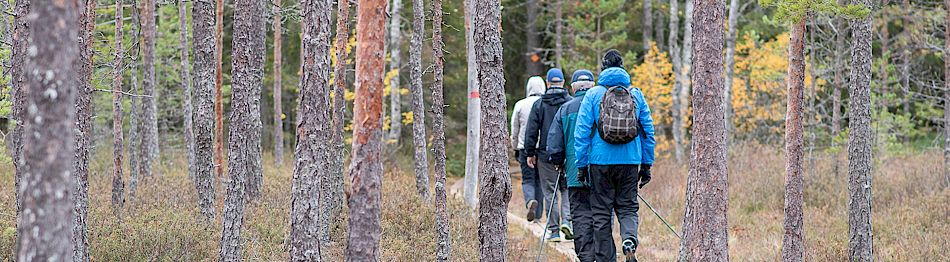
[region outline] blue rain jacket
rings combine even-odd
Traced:
[[[578,171],[575,164],[576,156],[574,145],[574,132],[577,113],[587,90],[579,90],[574,95],[574,99],[562,105],[557,112],[554,119],[554,123],[551,124],[547,139],[547,151],[550,162],[559,165],[563,164],[565,168],[565,172],[569,188],[583,186],[579,181],[577,175]]]

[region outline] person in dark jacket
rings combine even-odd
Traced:
[[[637,235],[639,219],[638,213],[639,205],[637,200],[638,188],[647,184],[651,178],[650,168],[654,160],[654,148],[656,143],[651,112],[640,90],[630,86],[630,76],[623,68],[623,62],[619,52],[613,49],[606,52],[597,85],[589,90],[584,97],[578,112],[574,133],[574,145],[577,156],[576,164],[580,178],[588,175],[591,179],[591,193],[590,198],[593,217],[595,256],[595,261],[616,261],[616,247],[612,236],[613,214],[617,216],[621,233],[623,253],[628,261],[636,261]],[[642,133],[626,144],[611,144],[606,142],[596,130],[600,115],[601,103],[607,87],[623,86],[632,95],[637,106],[637,118],[640,124]]]
[[[547,218],[547,229],[551,234],[546,240],[553,242],[561,242],[560,232],[564,232],[566,240],[573,239],[573,231],[570,224],[570,215],[567,192],[566,181],[561,171],[556,168],[554,164],[550,162],[546,150],[548,132],[556,114],[561,105],[571,100],[569,93],[564,88],[564,77],[562,71],[557,68],[551,68],[547,74],[548,88],[542,98],[533,104],[526,128],[524,144],[529,166],[537,168],[546,205],[542,210],[550,214]],[[561,197],[559,202],[557,197],[559,192]]]
[[[593,239],[592,212],[589,199],[590,191],[589,177],[578,177],[576,165],[576,155],[574,145],[574,129],[578,111],[588,89],[595,85],[594,76],[589,70],[582,69],[575,71],[571,79],[571,86],[574,92],[574,99],[562,105],[554,117],[554,123],[551,124],[548,136],[547,150],[550,162],[562,166],[566,173],[573,230],[575,251],[580,262],[593,262]]]

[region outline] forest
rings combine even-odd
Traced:
[[[532,99],[532,79],[540,77],[547,91],[579,81],[572,73],[588,69],[598,80],[612,69],[605,54],[618,50],[635,99],[644,100],[652,126],[642,140],[656,139],[648,160],[637,160],[639,231],[631,255],[627,255],[625,225],[608,215],[611,246],[630,261],[950,261],[950,98],[950,0],[592,0],[78,0],[70,1],[0,0],[0,143],[0,260],[26,261],[594,261],[583,256],[579,240],[550,241],[551,210],[562,213],[570,229],[579,231],[579,214],[556,210],[538,187],[542,215],[536,214],[526,184],[541,168],[526,164],[515,126],[519,101]],[[588,169],[566,171],[560,164],[553,180],[575,179]],[[550,68],[564,73],[553,82]],[[585,101],[583,92],[565,90]]]

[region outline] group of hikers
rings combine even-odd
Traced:
[[[553,68],[547,72],[546,79],[536,76],[529,78],[526,89],[526,97],[516,103],[511,119],[511,141],[521,166],[523,192],[526,203],[528,221],[538,222],[546,213],[547,217],[545,241],[558,242],[572,239],[579,261],[616,261],[617,255],[612,232],[614,214],[619,221],[622,251],[627,261],[636,261],[636,251],[638,244],[638,190],[651,180],[650,168],[654,160],[655,136],[650,110],[641,91],[631,85],[631,78],[623,66],[623,60],[619,51],[611,49],[604,54],[599,78],[587,69],[575,70],[570,80],[570,92],[565,86],[566,80],[561,69]]]

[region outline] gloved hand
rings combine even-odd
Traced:
[[[638,174],[639,178],[639,188],[643,188],[645,185],[649,183],[652,177],[651,176],[651,171],[650,173],[651,165],[649,164],[641,164],[639,170]]]
[[[577,176],[578,180],[582,185],[584,187],[590,187],[590,176],[588,167],[580,167],[582,168],[578,168],[578,172]]]

